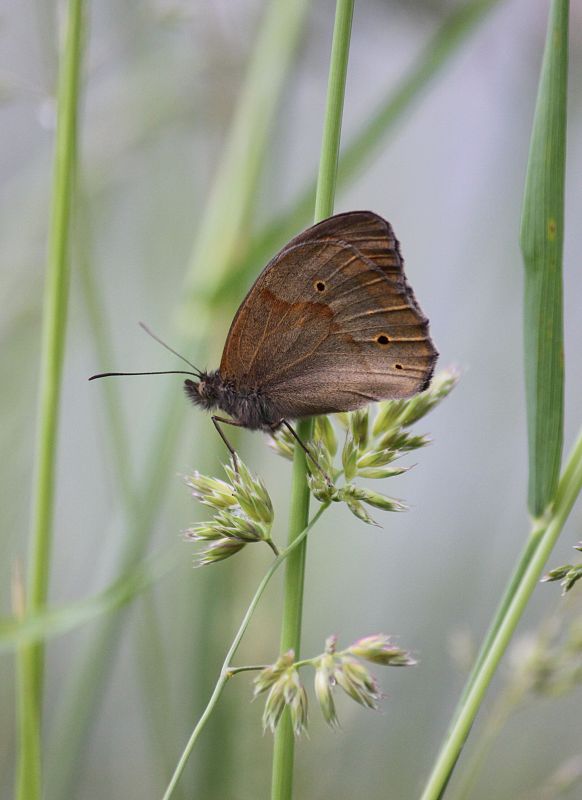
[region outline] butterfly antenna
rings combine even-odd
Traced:
[[[198,378],[200,377],[199,373],[187,371],[154,371],[150,372],[107,372],[93,375],[88,380],[90,381],[101,378],[116,376],[132,376],[155,375],[178,374],[189,375],[193,375]]]
[[[139,322],[140,327],[152,338],[160,344],[166,349],[170,352],[175,355],[194,369],[199,378],[202,372],[193,364],[187,359],[180,354],[172,348],[162,340],[147,327],[143,322]],[[190,373],[183,373],[186,374],[192,374]],[[144,372],[139,374],[145,374]]]

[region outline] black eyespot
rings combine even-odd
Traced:
[[[389,338],[384,334],[382,334],[378,336],[376,341],[381,345],[385,345],[389,343]]]
[[[317,281],[315,284],[315,289],[316,287],[317,291],[322,292],[325,290],[326,286],[324,282],[322,281]]]
[[[395,364],[395,369],[402,370],[403,368],[404,367],[400,364]]]

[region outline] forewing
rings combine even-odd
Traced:
[[[428,321],[421,312],[405,279],[398,244],[388,223],[371,212],[351,212],[333,217],[305,231],[289,243],[263,271],[240,307],[229,332],[220,368],[221,374],[243,391],[257,389],[268,395],[283,416],[294,417],[356,408],[368,402],[393,397],[407,397],[424,388],[430,379],[437,354],[428,334]]]

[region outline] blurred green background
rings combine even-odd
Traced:
[[[171,344],[196,337],[190,356],[202,366],[216,367],[231,317],[255,275],[281,243],[277,225],[261,259],[252,260],[255,238],[286,212],[316,176],[335,3],[323,0],[308,8],[266,141],[265,155],[227,270],[233,286],[208,299],[215,264],[207,247],[203,259],[192,256],[266,5],[258,0],[124,3],[91,3],[81,131],[80,169],[59,449],[59,467],[51,598],[55,607],[95,594],[146,553],[174,552],[171,571],[128,606],[49,643],[46,697],[47,798],[158,797],[210,692],[229,641],[272,554],[259,546],[215,567],[193,571],[191,545],[180,542],[179,531],[201,517],[179,476],[193,468],[220,475],[225,453],[208,417],[186,406],[179,376],[128,379],[109,387],[86,382],[96,370],[180,369],[173,358],[145,336],[136,323],[142,319]],[[386,136],[364,169],[337,194],[336,211],[370,208],[390,220],[402,245],[409,278],[430,321],[442,366],[455,363],[465,372],[458,388],[418,429],[435,438],[414,469],[385,488],[412,505],[409,514],[382,516],[382,530],[363,526],[344,508],[331,508],[309,540],[303,653],[317,654],[330,632],[344,643],[377,630],[393,634],[421,660],[419,668],[379,674],[387,698],[379,715],[340,701],[341,731],[328,731],[312,702],[310,736],[297,747],[297,798],[415,798],[435,754],[464,680],[451,644],[463,637],[479,642],[526,534],[526,437],[522,368],[522,274],[518,230],[530,131],[545,32],[547,3],[510,0],[494,6]],[[42,296],[54,126],[54,96],[59,19],[57,3],[3,1],[0,7],[0,197],[1,321],[0,375],[1,443],[2,614],[9,615],[11,565],[26,558],[34,443]],[[342,141],[351,141],[410,68],[454,5],[430,1],[356,3]],[[250,706],[250,680],[242,674],[230,685],[189,766],[178,796],[243,799],[269,796],[271,736],[262,736],[260,701]],[[579,695],[535,703],[513,718],[495,746],[471,797],[525,798],[580,747]],[[572,4],[565,256],[566,449],[581,421],[582,376],[579,254],[582,250],[582,12]],[[266,481],[276,507],[275,539],[284,542],[291,467],[271,452],[260,434],[242,433],[238,442],[244,458]],[[237,663],[274,661],[279,640],[280,582],[275,579],[243,643]],[[0,665],[0,776],[2,796],[11,796],[15,753],[13,656],[4,653]],[[532,629],[559,598],[557,586],[539,588],[520,631]],[[570,561],[570,545],[581,538],[582,512],[578,507],[567,525],[553,562]],[[192,302],[179,313],[187,264],[193,264]],[[174,433],[160,430],[171,394]],[[112,438],[108,402],[119,416],[120,431]]]

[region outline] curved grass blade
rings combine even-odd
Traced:
[[[176,561],[175,552],[161,557],[151,558],[131,570],[128,574],[114,582],[108,587],[94,596],[74,602],[58,608],[45,608],[37,613],[27,615],[22,619],[14,618],[0,619],[0,652],[13,650],[18,647],[43,642],[48,639],[68,633],[94,620],[100,616],[110,613],[129,603],[138,595],[167,573]]]

